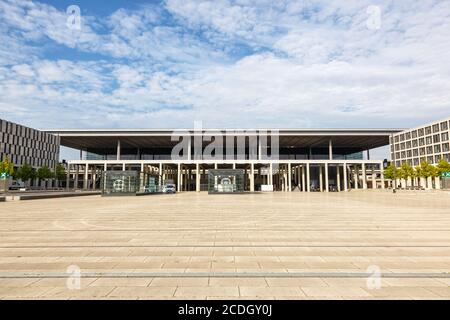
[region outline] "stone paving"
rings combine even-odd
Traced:
[[[107,197],[93,196],[0,203],[0,299],[450,299],[450,193],[443,191],[401,192],[394,194],[386,190],[359,190],[346,193],[285,193],[218,195],[187,193],[138,197]],[[80,288],[73,287],[74,279],[66,270],[71,264],[79,267],[82,274]],[[376,277],[376,271],[381,271],[381,279]]]

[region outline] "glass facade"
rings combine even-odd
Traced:
[[[120,195],[135,194],[139,191],[140,185],[139,172],[135,171],[107,171],[103,172],[102,179],[102,195]]]
[[[244,170],[240,169],[216,169],[212,170],[208,170],[208,193],[240,193],[244,192]]]

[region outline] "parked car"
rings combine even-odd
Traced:
[[[12,182],[9,187],[10,190],[18,190],[22,188],[25,188],[25,183],[21,181],[17,181],[16,180],[12,181]]]
[[[175,184],[165,184],[163,188],[163,192],[166,193],[176,193],[176,188]]]

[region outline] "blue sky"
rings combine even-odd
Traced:
[[[204,127],[305,127],[341,128],[346,127],[409,127],[449,116],[450,105],[450,1],[295,1],[243,0],[81,1],[48,1],[2,0],[0,4],[0,117],[37,128],[125,128],[192,127],[194,121],[203,121]],[[75,21],[66,11],[69,5],[78,5],[81,11],[80,29],[69,28],[67,21]]]

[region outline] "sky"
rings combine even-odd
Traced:
[[[415,126],[449,116],[450,102],[450,1],[388,1],[236,0],[92,1],[46,1],[0,0],[0,117],[36,128],[192,128],[195,121],[202,121],[205,128],[402,128]]]

